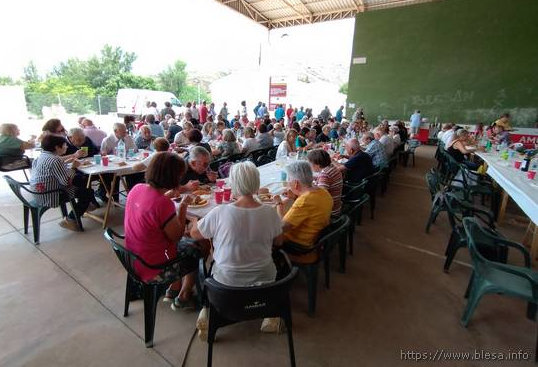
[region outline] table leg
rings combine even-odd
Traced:
[[[538,253],[538,226],[536,226],[531,220],[524,235],[523,241],[522,241],[524,245],[529,246],[530,246],[531,257],[531,261],[533,261],[534,262],[537,257]]]
[[[503,220],[505,215],[507,203],[509,198],[507,193],[505,192],[507,191],[502,190],[501,202],[497,218],[497,223],[500,224]]]
[[[113,195],[115,184],[118,177],[116,174],[114,174],[110,190],[108,193],[108,199],[103,222],[103,228],[106,228],[110,211],[110,209],[114,202]]]

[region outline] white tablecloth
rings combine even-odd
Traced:
[[[505,191],[520,207],[531,220],[538,225],[538,178],[531,180],[528,179],[526,173],[514,168],[513,161],[505,161],[499,155],[492,153],[477,152],[476,154],[488,164],[487,174],[495,180]]]
[[[283,192],[286,184],[281,181],[281,173],[288,161],[285,160],[277,162],[277,161],[258,167],[260,174],[260,187],[267,187],[272,194],[279,194]],[[188,208],[187,213],[190,215],[202,218],[217,205],[214,200],[214,194],[212,194],[208,205],[200,208]],[[225,201],[222,205],[228,205]]]
[[[122,175],[125,175],[136,172],[131,169],[136,163],[140,163],[143,158],[139,155],[132,159],[127,160],[123,160],[119,158],[109,154],[109,162],[108,166],[103,166],[102,163],[98,165],[94,163],[93,157],[84,159],[84,160],[88,161],[93,163],[88,166],[80,166],[78,170],[85,174],[91,175],[95,175],[105,173],[114,173]],[[125,162],[127,165],[120,166],[118,162]]]

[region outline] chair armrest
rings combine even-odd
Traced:
[[[490,233],[486,231],[482,230],[482,234],[490,238],[496,242],[496,243],[519,250],[522,254],[524,258],[525,266],[526,268],[530,268],[531,264],[531,261],[529,252],[525,247],[520,244],[501,237],[495,236]]]

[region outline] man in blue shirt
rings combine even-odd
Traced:
[[[256,117],[260,119],[263,119],[267,113],[267,108],[265,103],[261,103],[263,104],[258,108]]]
[[[421,122],[421,115],[419,110],[416,110],[415,113],[412,114],[410,118],[410,122],[411,134],[418,134]]]
[[[296,121],[299,122],[302,120],[305,115],[304,108],[305,107],[301,106],[299,111],[296,114]]]
[[[372,162],[374,166],[378,169],[384,167],[388,163],[385,151],[383,144],[376,140],[372,132],[366,132],[362,139],[362,144],[366,145],[365,152],[369,154],[372,158]]]
[[[360,145],[357,139],[350,139],[345,146],[346,153],[348,161],[343,164],[335,163],[334,164],[340,171],[345,172],[345,180],[353,183],[360,183],[365,178],[371,175],[375,172],[371,156],[360,149]]]
[[[335,116],[335,120],[340,123],[342,120],[343,116],[343,112],[344,106],[340,106],[340,107],[337,111]]]
[[[284,117],[285,112],[282,104],[279,104],[275,111],[275,119],[278,121]]]

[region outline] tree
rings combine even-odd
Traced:
[[[196,85],[185,85],[181,92],[177,95],[181,102],[184,104],[188,101],[194,101],[198,102],[198,86]],[[201,101],[205,100],[209,102],[211,100],[209,95],[205,90],[201,89],[200,90],[200,101]]]
[[[23,76],[24,81],[28,83],[39,82],[41,79],[38,72],[36,67],[33,61],[30,61],[26,67],[25,66],[23,70],[24,74],[24,78]]]
[[[7,76],[0,76],[0,85],[8,85],[6,86],[16,85],[16,84],[11,77]]]
[[[108,44],[103,47],[101,51],[100,59],[95,56],[89,59],[87,63],[87,69],[88,84],[97,89],[106,86],[109,80],[124,73],[130,73],[133,63],[137,57],[135,53],[125,52],[119,47],[114,48]],[[117,90],[114,93],[115,96]]]
[[[339,92],[343,94],[348,94],[348,84],[347,82],[343,84],[342,84],[339,89]]]
[[[160,90],[171,92],[178,96],[182,93],[183,90],[186,85],[187,72],[185,71],[186,65],[183,61],[177,60],[173,65],[169,66],[157,76],[158,86]]]

